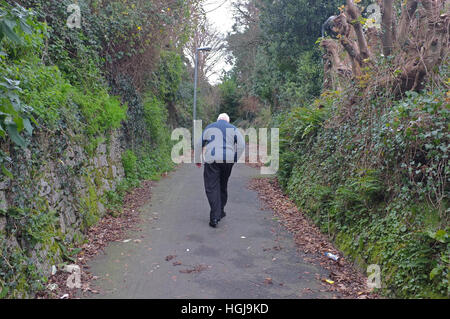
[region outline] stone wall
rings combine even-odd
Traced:
[[[42,133],[34,136],[32,144],[26,152],[17,150],[12,155],[14,166],[10,168],[15,178],[11,180],[0,180],[0,252],[6,259],[15,253],[19,253],[31,260],[31,264],[37,266],[37,273],[45,277],[50,274],[52,266],[62,262],[65,251],[83,240],[83,235],[89,226],[95,223],[106,212],[107,199],[106,192],[115,190],[117,183],[125,176],[121,161],[121,149],[119,139],[119,132],[115,132],[90,152],[86,150],[86,143],[90,143],[85,138],[77,139],[76,134],[69,138]],[[25,296],[29,278],[18,276],[22,282],[12,283],[18,291],[23,290],[18,296]],[[23,266],[17,266],[17,272]],[[0,273],[2,268],[0,262]]]

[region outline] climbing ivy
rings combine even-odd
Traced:
[[[363,100],[352,108],[352,115],[343,112],[347,97],[352,96],[354,88],[348,88],[344,91],[326,91],[308,106],[299,107],[278,115],[272,124],[280,127],[281,146],[279,180],[286,191],[304,211],[308,213],[324,233],[333,238],[342,251],[356,261],[363,269],[370,264],[377,264],[381,266],[383,286],[382,292],[390,296],[405,297],[449,297],[449,287],[448,198],[448,148],[450,137],[448,130],[449,111],[447,89],[430,83],[422,93],[409,92],[401,99],[397,100],[392,96],[374,96]],[[439,71],[441,78],[448,78],[448,68],[444,65]]]

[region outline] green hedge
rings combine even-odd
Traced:
[[[450,137],[448,130],[449,111],[444,87],[433,87],[421,93],[409,92],[402,100],[394,101],[389,97],[374,97],[353,106],[351,116],[342,116],[348,111],[344,109],[348,97],[352,92],[326,92],[309,107],[297,108],[278,117],[273,124],[281,126],[281,162],[278,177],[284,189],[324,232],[334,239],[339,248],[364,269],[370,264],[378,264],[382,271],[382,292],[388,296],[412,298],[429,297],[438,298],[450,296],[449,276],[450,234],[448,209],[449,180],[448,151]],[[440,72],[443,77],[448,76],[448,71],[444,66]]]

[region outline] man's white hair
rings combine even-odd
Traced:
[[[223,113],[219,115],[217,121],[222,120],[224,120],[228,122],[228,123],[230,122],[230,118],[228,114],[224,113]]]

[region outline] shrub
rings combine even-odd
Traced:
[[[137,158],[135,154],[134,154],[132,150],[126,150],[122,155],[122,163],[126,177],[130,179],[136,179],[137,177]]]
[[[348,96],[353,94],[351,90],[340,92],[326,92],[309,107],[297,107],[279,117],[281,145],[279,179],[281,185],[303,210],[309,214],[320,229],[334,239],[343,252],[353,258],[362,268],[371,263],[379,264],[382,270],[383,292],[389,296],[410,297],[449,297],[448,265],[448,174],[448,147],[450,139],[448,132],[448,101],[446,87],[430,86],[421,93],[409,92],[400,101],[391,96],[375,96],[364,99],[354,98],[360,102],[349,107]],[[441,75],[444,79],[448,73],[444,67]]]

